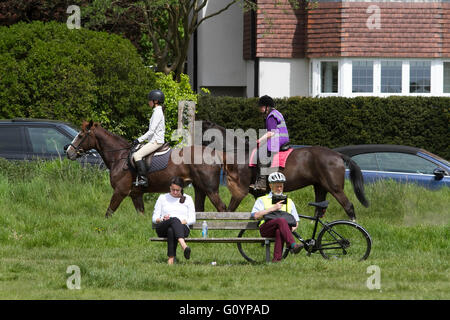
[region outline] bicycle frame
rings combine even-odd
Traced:
[[[298,214],[299,218],[315,221],[313,232],[311,238],[307,240],[302,239],[302,237],[295,231],[292,232],[295,237],[305,245],[305,249],[308,251],[307,255],[309,256],[313,250],[315,246],[317,229],[319,222],[323,228],[327,223],[322,222],[319,217],[318,215],[312,216],[302,215]],[[323,210],[323,214],[324,212],[326,210]]]

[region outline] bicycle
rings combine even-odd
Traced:
[[[300,219],[305,219],[315,221],[311,238],[304,240],[295,230],[293,234],[303,245],[308,257],[313,253],[320,253],[324,259],[341,259],[362,261],[368,258],[371,251],[372,241],[370,234],[360,225],[354,222],[346,220],[338,220],[330,222],[323,222],[322,219],[328,207],[329,201],[324,201],[320,202],[312,202],[308,204],[317,208],[315,216],[299,215]],[[261,248],[257,248],[258,245],[254,244],[240,243],[238,247],[240,253],[248,262],[254,262],[258,259],[251,258],[261,254]],[[238,237],[255,237],[259,230],[241,230]],[[290,250],[286,248],[283,254],[283,258],[287,257]],[[319,232],[317,232],[319,224],[323,227]]]

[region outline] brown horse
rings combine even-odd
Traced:
[[[313,184],[316,202],[325,201],[327,193],[331,193],[344,209],[347,214],[352,220],[356,219],[353,205],[344,193],[345,170],[347,165],[350,170],[350,179],[355,193],[358,199],[367,208],[369,203],[365,196],[363,176],[359,167],[354,161],[347,156],[324,147],[315,146],[293,149],[286,161],[285,167],[278,170],[286,176],[286,181],[284,189],[287,193]],[[249,166],[249,141],[243,141],[241,137],[236,137],[232,140],[226,140],[226,129],[209,121],[202,121],[202,128],[203,133],[210,129],[214,129],[219,131],[224,140],[213,142],[217,145],[221,146],[226,155],[234,148],[234,153],[245,152],[244,163],[239,164],[236,157],[233,165],[229,160],[224,168],[227,175],[227,185],[232,195],[227,211],[234,211],[249,192],[249,185],[255,181],[258,168]],[[203,145],[212,145],[211,141],[215,139],[208,141],[202,141]],[[237,151],[236,145],[245,147]],[[261,194],[251,193],[256,197]],[[233,142],[231,146],[226,143]],[[236,143],[240,139],[240,143]]]
[[[226,207],[219,196],[219,184],[221,165],[214,161],[221,160],[223,153],[201,146],[193,146],[180,149],[173,149],[172,152],[178,152],[178,156],[188,160],[181,163],[174,163],[173,157],[169,157],[167,168],[148,174],[149,184],[148,188],[136,187],[132,184],[136,177],[134,170],[128,169],[127,162],[131,147],[128,141],[107,131],[98,123],[83,121],[82,129],[67,148],[66,152],[69,159],[74,160],[88,150],[95,149],[101,156],[110,173],[110,183],[114,191],[105,216],[110,217],[116,210],[125,197],[130,196],[137,211],[143,215],[144,211],[143,193],[161,193],[169,191],[171,177],[180,176],[187,184],[191,182],[195,190],[195,207],[203,211],[205,196],[209,198],[218,211],[225,211]],[[212,159],[206,159],[199,164],[195,164],[194,155],[200,154],[204,157],[212,156]]]

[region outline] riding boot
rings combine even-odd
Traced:
[[[138,172],[139,178],[138,182],[138,186],[147,187],[148,185],[148,179],[146,175],[147,172],[145,162],[144,160],[138,160],[140,161],[136,161],[136,167]]]
[[[261,155],[257,154],[257,158],[258,174],[255,183],[250,185],[250,188],[256,191],[265,192],[267,189],[267,182],[266,184],[268,174],[266,172],[267,170],[270,166],[270,161],[267,161],[268,159],[265,161],[261,161],[260,156]],[[267,155],[269,159],[270,158],[270,153]],[[259,154],[260,150],[258,150]]]
[[[259,163],[258,173],[256,179],[255,183],[250,185],[250,188],[256,191],[260,191],[264,192],[267,191],[267,178],[268,176],[267,171],[270,166],[270,162],[269,164],[263,164]]]
[[[256,181],[254,185],[254,189],[257,190],[265,191],[267,188],[267,176],[266,174],[262,174],[262,171],[266,168],[264,167],[260,167],[260,171],[256,179]]]

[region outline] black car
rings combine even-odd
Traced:
[[[77,135],[79,131],[74,125],[62,121],[31,119],[11,119],[9,120],[0,120],[0,157],[9,160],[32,160],[36,159],[51,160],[65,157],[64,146],[71,143]],[[104,164],[100,156],[95,150],[90,150],[88,154],[78,159],[83,164],[89,164],[96,165],[103,168]]]

